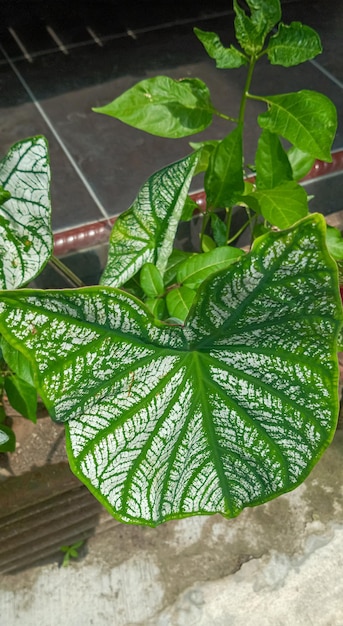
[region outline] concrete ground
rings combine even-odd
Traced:
[[[19,574],[0,577],[0,626],[264,626],[343,626],[343,431],[338,431],[334,440],[305,483],[294,491],[258,508],[246,510],[235,520],[225,520],[219,516],[192,518],[168,523],[156,529],[119,525],[89,540],[87,556],[64,567],[53,564],[28,570]]]

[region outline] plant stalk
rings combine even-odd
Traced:
[[[74,287],[79,288],[85,286],[85,283],[69,268],[59,259],[55,256],[53,254],[48,263],[62,276]]]

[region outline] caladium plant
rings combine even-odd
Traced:
[[[203,130],[217,113],[236,126],[221,140],[192,143],[194,151],[183,159],[159,170],[142,186],[133,205],[118,218],[112,231],[108,260],[100,285],[66,290],[33,290],[25,286],[51,257],[48,194],[43,203],[42,179],[31,177],[23,182],[27,193],[11,188],[12,171],[22,171],[20,160],[26,146],[47,147],[43,138],[33,138],[15,145],[5,159],[6,175],[1,175],[1,247],[17,246],[21,272],[14,272],[17,257],[2,255],[3,279],[0,301],[1,348],[12,377],[23,388],[36,389],[54,420],[65,423],[68,457],[73,471],[116,518],[125,522],[152,525],[190,515],[220,513],[229,518],[237,515],[244,507],[260,504],[296,487],[305,478],[333,438],[338,412],[338,373],[337,352],[342,313],[336,260],[341,258],[342,241],[339,231],[328,231],[323,216],[308,214],[307,195],[298,182],[317,158],[328,159],[336,125],[335,107],[324,95],[308,92],[258,97],[249,93],[254,66],[263,54],[273,63],[287,66],[306,61],[320,52],[320,39],[313,30],[294,21],[289,27],[281,23],[279,0],[248,0],[249,15],[234,1],[236,35],[241,48],[224,48],[217,34],[196,30],[196,34],[221,70],[248,65],[247,81],[237,119],[216,111],[207,88],[198,78],[176,81],[166,77],[144,80],[101,110],[149,132],[175,138]],[[177,249],[175,242],[179,222],[191,218],[195,205],[188,195],[192,177],[203,171],[208,205],[203,215],[199,249],[191,252]],[[250,97],[264,101],[268,110],[257,119],[262,129],[256,152],[255,179],[246,181],[243,147],[246,102]],[[249,253],[232,244],[246,226],[253,235]],[[47,211],[31,212],[31,205],[12,204],[15,197],[28,198],[31,194]],[[238,204],[246,214],[246,224],[233,231],[233,206]],[[13,235],[11,224],[20,224],[20,236]],[[281,136],[294,145],[286,152]]]

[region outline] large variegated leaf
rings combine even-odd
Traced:
[[[336,267],[325,247],[325,223],[321,216],[310,216],[288,231],[267,234],[256,241],[252,252],[203,284],[183,326],[170,326],[156,321],[136,299],[123,292],[105,286],[58,292],[21,291],[2,294],[0,309],[0,330],[9,342],[31,359],[39,391],[55,419],[67,422],[67,446],[72,469],[119,520],[155,525],[165,520],[189,515],[219,512],[228,517],[237,515],[243,507],[259,504],[293,488],[305,478],[332,438],[338,411],[336,342],[342,319]]]
[[[119,216],[114,225],[111,235],[109,252],[107,264],[100,283],[114,287],[119,287],[125,283],[147,263],[154,263],[162,274],[166,269],[169,257],[172,252],[176,231],[183,211],[192,177],[199,158],[199,153],[195,153],[160,170],[151,176],[141,189],[132,207]]]
[[[19,142],[12,147],[5,158],[0,163],[0,184],[11,196],[0,205],[0,287],[10,289],[17,288],[29,282],[42,270],[52,253],[53,241],[51,229],[51,210],[49,193],[50,183],[50,171],[47,141],[44,137],[36,136]]]

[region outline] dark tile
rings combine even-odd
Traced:
[[[55,137],[33,103],[27,100],[27,94],[10,68],[5,66],[0,66],[0,89],[3,96],[1,100],[0,117],[1,158],[5,155],[10,146],[16,142],[27,137],[41,134],[47,137],[49,143],[52,174],[52,188],[53,226],[55,230],[59,230],[77,225],[82,223],[95,221],[104,217],[95,204],[58,143]]]
[[[100,32],[100,24],[105,22],[106,11],[99,10],[99,6],[111,8],[107,16],[108,32],[115,33],[112,17],[117,9],[119,34],[117,39],[107,40],[102,47],[95,43],[70,49],[68,56],[59,52],[36,57],[33,64],[21,59],[16,65],[86,179],[109,214],[114,215],[127,208],[136,196],[140,186],[153,171],[187,154],[189,140],[220,138],[233,127],[217,117],[210,128],[199,136],[178,140],[165,140],[135,130],[113,119],[92,112],[91,108],[109,102],[140,79],[159,74],[166,74],[173,77],[195,76],[204,80],[210,88],[215,107],[230,115],[237,115],[246,73],[245,67],[231,71],[218,71],[192,32],[193,22],[172,27],[161,27],[151,32],[139,33],[133,38],[119,33],[128,26],[138,29],[161,20],[171,23],[178,15],[186,18],[194,12],[194,3],[183,3],[181,10],[162,3],[152,3],[151,15],[146,13],[146,3],[133,3],[130,10],[117,3],[99,2],[97,12],[93,3],[85,2],[80,24],[83,28],[89,21]],[[91,198],[79,179],[75,177],[68,162],[48,130],[36,130],[32,132],[44,132],[51,138],[55,224],[60,229],[69,225],[91,221],[94,214],[99,214]],[[319,90],[331,97],[342,116],[342,89],[310,63],[288,69],[269,65],[264,58],[257,66],[251,90],[258,95],[287,92],[305,88]],[[26,128],[46,128],[24,91],[8,79],[5,69],[3,73],[6,89],[2,90],[6,111],[7,143],[14,134],[17,138],[33,133]],[[220,34],[225,46],[234,41],[232,17],[203,18],[210,4],[199,2],[194,23],[205,30],[214,30]],[[246,159],[252,161],[259,132],[255,116],[264,109],[264,105],[255,101],[248,104],[245,143]],[[320,24],[310,22],[312,5],[319,7],[320,2],[294,1],[284,2],[285,22],[298,18],[321,31]],[[57,29],[60,12],[44,13],[45,24],[48,17]],[[334,146],[343,146],[343,132],[341,123]],[[213,11],[228,5],[220,2],[212,4]],[[75,15],[71,11],[69,24],[75,24]],[[201,186],[201,180],[195,179],[193,188]],[[325,23],[323,39],[328,38]],[[46,12],[51,4],[46,3]]]
[[[298,0],[287,3],[283,6],[283,22],[288,23],[295,20],[300,21],[315,29],[320,35],[323,47],[323,53],[317,57],[316,61],[334,76],[343,83],[343,67],[342,63],[343,49],[343,39],[342,35],[343,23],[343,3],[339,0],[335,2],[324,2],[321,0]],[[317,82],[319,82],[318,89],[320,88],[320,77]]]

